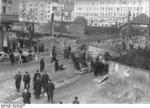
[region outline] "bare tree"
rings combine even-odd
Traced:
[[[20,13],[20,16],[23,21],[24,23],[25,21],[25,24],[23,28],[22,27],[22,31],[25,27],[26,28],[29,34],[29,35],[28,39],[31,40],[32,40],[32,39],[34,35],[35,29],[34,30],[35,26],[35,23],[38,23],[38,21],[35,9],[30,9],[27,13],[24,8]]]

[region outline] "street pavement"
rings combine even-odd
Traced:
[[[60,87],[56,87],[55,91],[54,92],[54,104],[58,104],[61,100],[63,103],[64,104],[71,104],[75,96],[78,96],[81,104],[92,104],[111,103],[111,101],[103,99],[102,97],[98,97],[99,90],[104,83],[99,83],[94,80],[98,78],[95,78],[93,74],[93,73],[82,74],[79,78],[76,78],[69,83],[65,84],[64,85]],[[33,104],[52,104],[47,102],[47,96],[46,98],[43,92],[39,100],[34,99],[34,95],[32,95],[31,102]],[[22,98],[19,98],[12,102],[18,103],[22,103]]]
[[[61,101],[65,104],[71,104],[75,96],[78,96],[81,103],[85,103],[90,104],[90,103],[94,104],[99,103],[111,103],[108,99],[106,100],[101,97],[98,96],[99,90],[102,87],[100,86],[106,82],[100,83],[98,82],[99,76],[98,78],[93,75],[93,73],[89,73],[81,75],[77,73],[79,72],[73,67],[71,60],[64,60],[61,56],[59,59],[60,63],[63,63],[66,70],[65,70],[61,72],[55,72],[54,69],[54,64],[51,64],[50,62],[50,58],[48,57],[45,58],[46,64],[46,69],[45,69],[54,83],[56,87],[55,91],[54,92],[54,101],[55,103],[59,103],[59,101]],[[14,79],[13,79],[18,69],[19,71],[20,69],[22,76],[26,70],[27,71],[28,71],[33,79],[33,75],[37,68],[38,70],[39,68],[39,62],[30,62],[30,63],[19,65],[11,66],[9,63],[0,65],[2,66],[2,67],[0,71],[0,103],[22,103],[22,99],[21,95],[23,91],[23,81],[21,84],[21,89],[20,93],[17,93],[15,87]],[[31,86],[30,90],[32,94],[31,101],[31,103],[36,104],[49,104],[51,103],[47,103],[47,96],[46,98],[43,92],[42,93],[40,99],[41,100],[38,100],[34,99],[34,96],[32,88],[33,88],[32,85],[33,82],[31,80]]]
[[[21,97],[21,94],[23,90],[23,81],[21,84],[21,92],[19,93],[16,92],[15,86],[14,77],[18,70],[21,71],[22,76],[26,70],[27,71],[30,73],[32,80],[33,78],[33,76],[36,70],[39,69],[39,62],[32,62],[25,64],[11,66],[8,62],[6,62],[0,65],[0,98],[0,100],[1,103],[9,103],[14,101],[12,100],[16,100]],[[78,75],[75,69],[71,65],[70,66],[71,62],[70,60],[64,60],[61,58],[59,58],[60,63],[63,63],[65,68],[67,68],[64,71],[60,72],[55,72],[54,69],[54,64],[52,64],[50,63],[50,59],[49,57],[45,57],[46,65],[46,69],[45,69],[54,83],[55,83],[56,87],[60,87],[60,86],[64,85],[64,81],[66,83],[68,83],[72,80],[70,79],[78,78]],[[32,90],[32,83],[33,83],[31,79],[31,92]]]

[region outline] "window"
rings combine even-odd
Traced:
[[[8,6],[8,10],[10,14],[11,12],[11,6]]]
[[[52,11],[57,11],[57,7],[55,6],[53,6],[52,9]]]
[[[8,1],[8,4],[11,4],[12,2],[13,1]]]
[[[6,6],[3,6],[3,14],[6,14]]]
[[[3,2],[6,2],[6,0],[3,0]]]

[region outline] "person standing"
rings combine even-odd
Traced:
[[[33,80],[33,90],[34,88],[34,84],[38,77],[39,78],[41,79],[41,73],[40,75],[39,71],[38,69],[34,75]]]
[[[55,67],[55,71],[56,73],[59,69],[59,64],[57,59],[55,62],[55,66],[54,64]]]
[[[42,86],[44,90],[45,93],[46,91],[46,87],[48,83],[49,77],[49,76],[46,72],[45,70],[45,72],[42,76],[41,82],[42,80]]]
[[[34,84],[34,91],[35,97],[36,99],[40,99],[41,89],[42,83],[41,85],[41,80],[38,76]]]
[[[53,81],[49,80],[46,88],[47,98],[48,96],[48,102],[50,102],[50,99],[53,104],[53,92],[55,88],[55,85],[51,82]]]
[[[37,53],[38,51],[37,46],[34,46],[34,52]]]
[[[36,53],[35,56],[35,61],[38,62],[38,53]]]
[[[12,66],[14,63],[15,58],[14,57],[14,53],[12,51],[10,54],[10,61]]]
[[[40,61],[40,72],[43,72],[45,67],[45,62],[43,56]]]
[[[19,50],[19,59],[18,64],[22,64],[23,63],[22,58],[22,50]]]
[[[25,89],[29,89],[30,87],[30,76],[28,72],[25,72],[25,75],[23,76],[24,86]]]
[[[22,94],[23,100],[24,105],[25,104],[31,104],[30,97],[31,99],[31,94],[26,88]]]
[[[22,76],[18,70],[18,73],[16,74],[14,80],[15,78],[15,84],[17,91],[18,92],[19,92],[21,83],[22,77]]]
[[[77,96],[73,98],[75,99],[72,104],[80,104],[79,100],[78,102],[78,97]]]

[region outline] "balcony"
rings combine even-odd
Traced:
[[[0,14],[0,23],[3,24],[9,23],[7,24],[17,22],[19,21],[19,19],[18,15],[12,15],[4,14]]]

